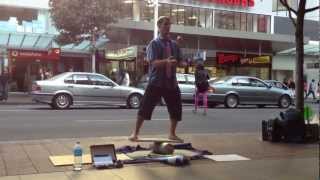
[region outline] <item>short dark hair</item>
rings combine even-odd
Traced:
[[[157,26],[160,27],[161,24],[165,21],[169,21],[170,23],[170,18],[167,16],[162,16],[160,17],[159,17],[157,22]]]

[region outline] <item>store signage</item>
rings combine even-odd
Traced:
[[[255,1],[253,0],[200,0],[198,1],[209,3],[213,3],[221,5],[230,6],[234,6],[246,8],[249,7],[254,7],[255,3]]]
[[[240,61],[241,56],[238,54],[231,54],[221,53],[217,53],[218,64],[230,64],[228,63],[234,64],[236,62]]]
[[[257,56],[259,57],[245,58],[240,59],[240,64],[269,64],[270,62],[270,56]]]
[[[249,56],[245,58],[242,54],[221,53],[220,53],[217,53],[217,58],[218,64],[231,64],[248,65],[252,65],[265,64],[269,64],[271,63],[271,59],[270,56],[260,56],[246,55]]]
[[[42,60],[56,60],[60,59],[61,51],[59,48],[53,48],[46,51],[39,51],[25,50],[21,50],[11,49],[9,50],[9,54],[10,58],[20,59],[24,59],[29,60],[27,59],[33,60],[37,59]]]
[[[105,55],[105,58],[111,60],[131,60],[137,57],[137,53],[138,49],[137,46],[133,46],[131,47],[130,47],[122,49],[112,51],[108,51]]]

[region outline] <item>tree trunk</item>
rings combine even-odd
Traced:
[[[296,87],[295,92],[296,96],[296,100],[295,105],[296,103],[296,109],[302,113],[303,113],[304,108],[304,104],[303,77],[304,71],[303,73],[304,57],[304,26],[304,14],[299,14],[297,18],[297,23],[295,36],[296,38],[296,68],[295,66],[296,72]],[[300,13],[305,13],[303,12],[297,12]]]

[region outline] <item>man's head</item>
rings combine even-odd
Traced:
[[[163,16],[159,18],[157,22],[157,26],[158,26],[161,37],[165,38],[169,38],[170,29],[171,27],[171,23],[170,18],[166,16]]]

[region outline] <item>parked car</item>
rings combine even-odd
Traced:
[[[138,88],[121,86],[111,80],[103,75],[95,73],[73,72],[67,72],[53,77],[47,80],[35,81],[32,86],[32,90],[31,94],[34,102],[49,104],[52,108],[59,109],[66,109],[73,105],[84,104],[88,105],[92,104],[97,105],[117,105],[121,106],[125,105],[129,108],[138,108],[140,105],[140,100],[144,93],[144,91]]]
[[[263,107],[266,105],[277,105],[282,108],[287,108],[291,105],[292,101],[292,96],[289,90],[282,89],[269,85],[262,80],[254,77],[244,76],[227,76],[222,78],[219,78],[210,83],[210,85],[213,89],[213,93],[209,93],[208,97],[208,101],[213,103],[222,104],[229,108],[236,108],[239,104],[246,105],[256,105],[259,107]]]
[[[177,73],[176,76],[181,93],[181,96],[182,102],[191,103],[193,103],[194,100],[193,99],[195,88],[195,76],[192,74],[187,74]],[[143,78],[137,85],[137,88],[144,89],[146,88],[148,83],[148,79],[147,78]],[[165,104],[163,99],[161,102],[161,104]]]

